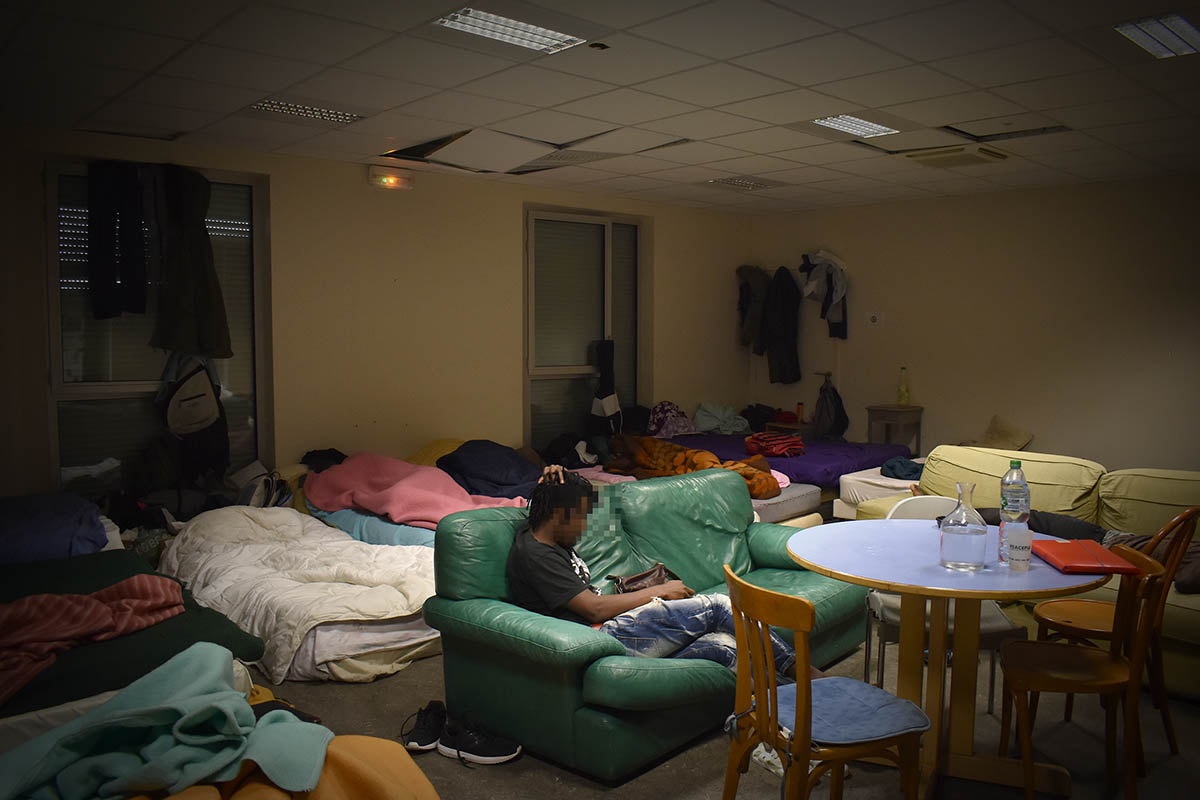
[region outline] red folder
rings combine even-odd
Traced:
[[[1099,543],[1093,540],[1066,540],[1060,541],[1035,539],[1032,544],[1033,553],[1037,555],[1063,573],[1079,573],[1102,574],[1111,573],[1126,574],[1138,573],[1138,568],[1120,556],[1105,548]]]

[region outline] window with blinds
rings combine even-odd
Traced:
[[[60,173],[49,177],[56,214],[56,279],[52,299],[57,301],[56,380],[52,381],[61,487],[88,496],[99,496],[120,486],[121,465],[137,458],[166,428],[154,398],[169,353],[149,346],[157,314],[154,275],[148,276],[147,314],[130,314],[99,320],[93,317],[88,290],[88,181],[85,175]],[[234,357],[214,360],[229,429],[231,467],[243,466],[258,457],[256,425],[254,255],[253,198],[251,185],[213,182],[206,224],[226,309]]]
[[[623,407],[637,402],[637,322],[638,226],[634,223],[596,216],[534,212],[529,215],[528,246],[527,392],[526,441],[539,450],[560,434],[569,433],[585,436],[597,383],[595,352],[598,341],[611,338],[614,348],[614,373],[617,395]]]

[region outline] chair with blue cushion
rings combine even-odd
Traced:
[[[747,770],[752,751],[762,742],[775,751],[784,767],[784,799],[806,798],[825,771],[831,772],[830,799],[841,800],[846,761],[873,756],[891,761],[899,766],[903,796],[908,800],[916,799],[919,776],[918,759],[921,735],[931,724],[921,708],[864,682],[842,677],[810,679],[808,634],[815,622],[814,606],[804,598],[763,589],[738,578],[726,564],[725,575],[734,616],[738,657],[735,707],[726,725],[733,738],[728,757],[723,800],[735,799],[741,774]],[[769,632],[771,625],[794,631],[797,682],[778,685]],[[810,761],[819,763],[810,771]]]

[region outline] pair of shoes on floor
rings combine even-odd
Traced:
[[[473,729],[448,716],[443,702],[434,700],[406,720],[401,732],[401,742],[409,751],[428,751],[436,748],[442,755],[462,761],[483,764],[500,764],[516,758],[521,752],[521,746],[510,740],[490,735],[480,730]]]

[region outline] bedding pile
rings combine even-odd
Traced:
[[[640,479],[681,474],[714,468],[722,468],[737,472],[746,482],[751,497],[757,499],[771,498],[780,494],[780,485],[772,475],[765,459],[761,456],[752,456],[737,460],[722,460],[709,451],[690,448],[654,437],[642,437],[622,434],[613,437],[610,444],[616,457],[603,467],[608,472],[632,475]]]
[[[293,509],[234,506],[202,513],[188,523],[163,554],[161,570],[184,580],[200,603],[223,613],[244,629],[264,639],[267,649],[258,665],[274,683],[287,679],[295,655],[310,632],[319,624],[392,620],[419,615],[424,601],[435,593],[432,548],[419,546],[382,546],[366,544]],[[422,624],[414,631],[411,625],[401,626],[405,645],[435,638],[437,633]],[[372,643],[378,649],[395,649],[400,643]],[[320,475],[326,475],[339,468],[334,466]]]

